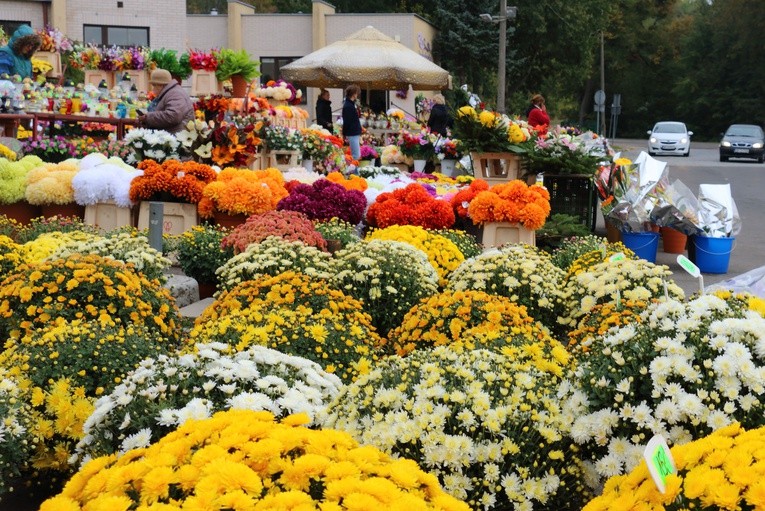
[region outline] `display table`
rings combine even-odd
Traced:
[[[37,127],[40,121],[48,121],[52,127],[56,121],[67,122],[89,122],[110,124],[116,126],[116,133],[117,139],[122,139],[125,134],[125,128],[128,126],[134,126],[138,124],[138,119],[96,116],[92,116],[76,114],[63,114],[52,112],[35,112],[33,113],[0,114],[0,127],[4,128],[5,136],[16,137],[19,124],[23,121],[31,121],[31,129],[33,133],[37,133]]]

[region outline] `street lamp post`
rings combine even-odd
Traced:
[[[515,19],[517,12],[517,7],[507,7],[507,0],[500,0],[500,16],[494,16],[487,14],[481,14],[480,19],[489,22],[499,23],[499,40],[498,73],[497,98],[497,111],[500,113],[505,113],[506,105],[505,106],[506,76],[506,59],[507,19]]]

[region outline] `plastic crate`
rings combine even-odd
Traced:
[[[118,207],[113,201],[98,203],[86,206],[85,210],[84,221],[87,224],[96,226],[105,231],[110,231],[118,228],[134,226],[134,212],[132,208],[124,207]]]
[[[162,234],[179,235],[197,225],[198,223],[197,204],[163,202],[163,215]],[[141,230],[149,228],[150,206],[150,201],[141,201],[139,208],[139,212],[137,228]]]
[[[525,244],[535,246],[536,242],[535,231],[526,228],[520,224],[507,222],[489,222],[482,225],[481,243],[485,248],[498,247],[507,244]]]
[[[597,205],[596,190],[591,176],[585,175],[552,175],[544,174],[544,184],[550,195],[551,214],[566,214],[579,217],[584,224],[593,232],[596,225]]]

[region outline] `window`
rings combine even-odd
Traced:
[[[31,22],[27,21],[7,20],[0,20],[0,25],[6,34],[7,37],[10,38],[18,27],[23,24],[31,26]]]
[[[83,42],[87,44],[93,44],[103,46],[149,46],[149,27],[143,27],[109,26],[105,25],[84,25],[83,32]]]
[[[261,57],[260,62],[260,82],[264,85],[269,81],[281,78],[280,68],[296,60],[301,57]],[[306,87],[298,87],[302,92],[301,104],[306,104],[307,92]]]

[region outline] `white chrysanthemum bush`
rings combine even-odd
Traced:
[[[559,289],[565,273],[553,264],[549,255],[543,251],[527,245],[506,245],[498,249],[492,249],[465,261],[449,276],[446,288],[455,291],[475,290],[506,297],[517,303],[526,307],[529,315],[549,328],[555,326],[560,300]]]
[[[749,308],[746,298],[724,295],[703,295],[685,303],[674,300],[655,302],[642,312],[639,321],[609,331],[586,342],[588,350],[579,352],[578,364],[571,376],[575,399],[586,404],[586,410],[573,424],[572,437],[581,447],[584,459],[592,463],[594,484],[606,477],[622,474],[631,470],[640,462],[644,446],[654,434],[661,434],[672,444],[684,444],[735,422],[747,428],[755,428],[764,425],[763,405],[765,401],[765,318]]]
[[[458,353],[444,346],[428,350],[417,351],[404,358],[392,356],[382,360],[366,375],[344,388],[329,409],[326,426],[350,432],[361,443],[374,446],[395,456],[415,460],[426,470],[437,475],[447,493],[468,503],[472,509],[576,509],[586,500],[587,492],[580,476],[580,468],[576,453],[569,449],[568,428],[574,419],[557,398],[558,378],[548,372],[539,371],[530,364],[517,364],[512,358],[487,350],[469,350]]]
[[[363,303],[365,311],[372,317],[373,323],[381,335],[386,335],[389,330],[399,325],[403,317],[419,300],[435,294],[438,290],[438,274],[429,262],[426,254],[417,248],[405,243],[387,240],[370,240],[353,244],[336,253],[332,262],[334,270],[330,279],[333,286]]]
[[[108,395],[99,398],[95,405],[95,409],[84,425],[84,437],[77,446],[76,454],[79,462],[114,453],[123,453],[133,448],[146,447],[190,420],[209,418],[216,412],[228,409],[242,409],[271,412],[277,419],[295,413],[306,413],[312,422],[338,392],[342,384],[336,376],[326,373],[319,365],[304,358],[287,355],[262,346],[252,346],[240,352],[230,353],[229,345],[220,343],[203,343],[195,345],[192,353],[168,355],[147,359]]]

